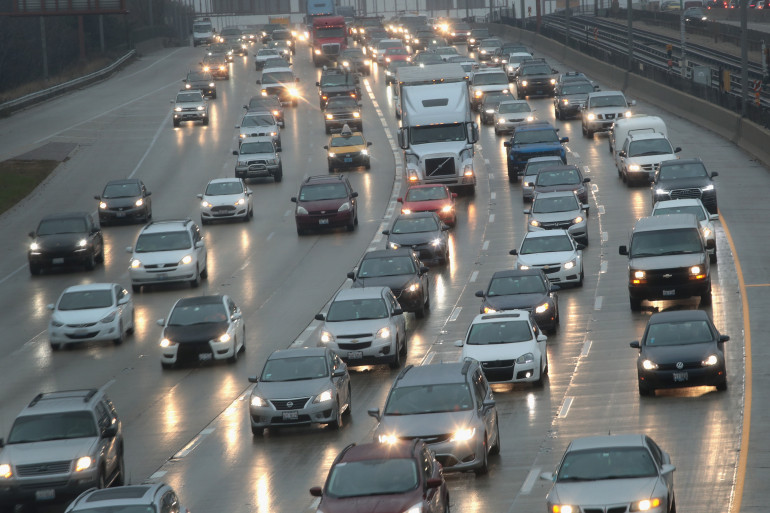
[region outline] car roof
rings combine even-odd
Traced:
[[[710,321],[708,314],[703,310],[678,310],[674,311],[669,311],[653,313],[648,321],[648,325],[651,324],[666,323],[670,322],[694,320],[705,320]]]
[[[700,158],[690,158],[688,159],[673,159],[666,161],[661,162],[661,165],[672,165],[693,164],[700,164],[706,166]]]
[[[247,137],[241,140],[241,145],[248,142],[268,142],[273,143],[273,140],[272,136],[255,136],[253,137]]]
[[[644,436],[640,434],[622,434],[620,435],[603,435],[586,437],[574,439],[571,443],[568,450],[571,451],[615,447],[645,447]]]
[[[91,283],[85,284],[75,285],[68,287],[62,292],[62,294],[72,292],[90,291],[103,290],[111,290],[116,284],[114,283]],[[122,286],[118,284],[122,288]]]
[[[94,508],[109,506],[124,506],[140,504],[144,504],[149,505],[153,503],[160,491],[166,489],[167,485],[161,482],[152,484],[130,485],[101,489],[97,489],[93,488],[83,493],[71,503],[67,510],[68,511],[92,510]]]
[[[217,178],[213,179],[208,182],[209,184],[216,183],[229,183],[234,182],[241,183],[243,179],[239,178],[229,177],[226,177],[222,178]]]
[[[72,390],[58,391],[38,394],[19,415],[20,416],[56,413],[75,411],[91,411],[91,405],[95,397],[101,398],[102,396],[97,389],[81,389],[77,390]]]
[[[542,270],[538,268],[531,268],[529,269],[513,269],[498,271],[494,273],[491,279],[500,278],[512,277],[527,276],[535,276],[544,277],[544,274]]]
[[[634,227],[634,232],[639,232],[657,230],[663,228],[667,229],[688,228],[699,225],[696,218],[693,214],[679,213],[677,214],[670,214],[658,216],[651,216],[638,219]]]
[[[346,449],[339,461],[341,462],[362,461],[378,459],[395,458],[411,458],[413,455],[413,450],[415,441],[399,441],[392,444],[387,444],[376,442],[372,442],[353,445]]]
[[[588,97],[591,98],[605,96],[625,96],[623,92],[621,91],[597,91],[599,92],[594,92],[588,93]]]
[[[268,360],[289,358],[307,356],[325,356],[327,349],[326,347],[291,347],[291,348],[275,350],[269,355]]]
[[[137,184],[137,185],[141,184],[141,180],[134,178],[130,179],[124,179],[112,180],[108,181],[106,185],[116,185],[133,184]]]
[[[386,258],[394,256],[413,256],[414,252],[411,248],[404,247],[393,250],[388,249],[371,251],[367,252],[363,255],[362,260],[377,258]]]
[[[531,238],[554,237],[559,236],[570,235],[567,231],[563,229],[551,229],[547,230],[529,232],[524,235],[524,239]]]
[[[167,220],[153,221],[143,227],[140,234],[149,233],[159,233],[171,231],[186,231],[186,226],[192,220],[188,218],[183,220]]]
[[[480,314],[476,315],[470,325],[479,324],[486,324],[510,321],[513,320],[518,320],[529,321],[531,314],[525,310],[511,309],[513,310],[507,310],[503,312]]]
[[[544,162],[557,161],[564,163],[563,162],[559,156],[555,155],[550,155],[552,156],[535,157],[528,159],[528,163],[540,162]]]
[[[630,133],[627,137],[632,141],[648,140],[657,139],[663,139],[667,140],[666,135],[658,132],[643,132],[639,133]]]
[[[566,190],[564,191],[540,192],[535,195],[535,200],[544,198],[565,197],[573,197],[577,199],[577,195],[575,191],[571,190]],[[579,199],[577,203],[580,203]]]
[[[373,286],[371,287],[361,287],[345,289],[340,290],[334,298],[333,301],[344,300],[367,299],[382,299],[383,289],[388,289],[388,287],[379,287]]]
[[[414,386],[444,384],[457,383],[464,383],[468,381],[468,377],[462,373],[466,363],[465,362],[433,363],[427,365],[413,366],[405,368],[394,383],[393,388],[404,386]]]

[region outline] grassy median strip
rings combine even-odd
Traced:
[[[59,161],[51,160],[7,160],[0,163],[0,213],[3,213],[28,195],[59,165]]]

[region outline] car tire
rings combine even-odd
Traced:
[[[173,120],[173,127],[178,127],[180,126],[180,122],[177,120]]]
[[[328,164],[328,171],[330,174],[335,172],[334,171],[335,169],[333,165],[331,164],[332,163]]]
[[[53,351],[57,351],[61,349],[62,345],[61,343],[57,343],[49,342],[49,344],[51,348]]]
[[[200,222],[201,226],[205,226],[208,222],[205,218],[201,217],[200,220]]]
[[[371,163],[370,159],[367,159],[364,166],[366,170],[370,170],[371,168]]]
[[[127,334],[132,335],[135,333],[135,311],[132,311],[131,318],[131,324],[127,330],[126,331]]]
[[[397,369],[401,367],[402,366],[401,353],[397,342],[396,346],[396,350],[392,360],[389,363],[389,367],[392,369]]]
[[[264,436],[264,428],[252,426],[251,425],[251,429],[253,436]]]
[[[474,473],[478,476],[486,475],[488,472],[488,451],[487,446],[488,442],[487,438],[487,434],[485,432],[484,436],[485,438],[483,450],[483,457],[482,464],[478,468],[474,469]]]
[[[421,319],[425,317],[425,315],[426,311],[424,301],[419,308],[414,312],[416,318]]]
[[[495,445],[491,447],[490,451],[490,455],[498,455],[501,450],[501,443],[499,425],[499,420],[496,414],[496,440]]]
[[[96,259],[94,253],[90,253],[84,265],[85,269],[85,270],[90,271],[95,269],[96,261]]]
[[[118,336],[114,339],[113,340],[114,345],[122,345],[125,339],[125,333],[123,329],[123,325],[121,320],[118,326]]]
[[[344,414],[348,415],[350,417],[352,414],[352,392],[350,384],[348,386],[348,404]]]
[[[425,310],[428,311],[430,310],[431,306],[430,290],[428,288],[427,292],[427,296],[424,305]]]
[[[632,312],[637,312],[641,311],[642,305],[642,299],[638,298],[630,297],[630,308]]]
[[[119,452],[119,457],[118,468],[116,472],[115,476],[110,486],[122,486],[126,483],[125,474],[125,464],[124,460],[122,446]]]
[[[29,266],[30,274],[36,276],[40,275],[42,270],[42,267],[38,264],[34,264],[30,263]]]
[[[211,97],[212,99],[216,99],[217,97],[217,95],[215,91]]]
[[[710,254],[709,253],[709,257],[710,263],[717,263],[717,257],[716,250],[714,253]]]
[[[500,131],[495,126],[494,132],[496,136],[499,136],[500,135]]]
[[[305,235],[306,231],[306,230],[298,225],[297,225],[296,229],[298,236],[301,236]]]
[[[669,513],[676,513],[676,505],[675,496],[672,500],[672,501],[671,505],[669,509]]]
[[[334,422],[330,424],[330,427],[335,430],[341,430],[344,426],[344,422],[343,415],[339,402],[339,397],[337,397],[337,410],[336,417]]]
[[[106,488],[106,483],[104,470],[100,467],[97,478],[97,482],[96,486],[98,489],[102,489]]]
[[[206,118],[202,120],[202,126],[208,126],[209,124],[209,120],[210,119]]]
[[[541,369],[540,373],[539,377],[534,383],[535,387],[541,388],[545,385],[544,381],[546,377],[546,373],[541,370],[544,369],[542,358],[541,359],[539,366],[540,370]]]
[[[132,284],[131,287],[133,292],[137,293],[141,292],[141,285]]]
[[[168,370],[173,368],[174,364],[173,363],[161,362],[162,369]]]
[[[654,389],[645,384],[640,381],[638,383],[638,387],[639,395],[642,396],[649,396],[654,395]]]
[[[104,245],[102,240],[102,242],[101,248],[99,252],[99,253],[95,255],[95,261],[98,263],[103,264],[105,259],[104,250]]]
[[[712,303],[712,298],[711,289],[709,286],[709,290],[704,294],[700,296],[700,305],[703,306],[711,305]]]
[[[577,287],[583,287],[584,279],[584,272],[582,269],[579,276],[579,280],[577,283]]]
[[[233,364],[237,363],[239,354],[237,338],[233,337],[234,340],[233,345],[233,354],[232,356],[227,358],[227,363],[229,364]]]
[[[200,284],[200,272],[196,267],[196,272],[195,276],[191,281],[190,279],[190,284],[191,288],[197,288]]]
[[[331,134],[331,128],[329,126],[325,126],[325,133],[328,134],[326,135]]]
[[[282,180],[282,166],[280,166],[277,172],[273,175],[274,181],[276,183],[280,183]]]
[[[721,392],[726,391],[728,388],[728,384],[726,378],[720,382],[716,385],[716,389]]]

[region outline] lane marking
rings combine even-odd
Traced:
[[[162,121],[149,145],[137,164],[132,171],[128,176],[129,179],[133,177],[137,172],[147,157],[157,141],[159,137],[165,128],[171,116],[171,111],[169,111]]]
[[[26,267],[27,267],[27,264],[24,264],[11,272],[1,279],[0,280],[0,284],[1,284],[19,272]]]
[[[491,200],[495,200],[496,198],[496,192],[491,192],[490,194],[490,198]]]
[[[159,470],[152,474],[149,478],[151,480],[158,479],[166,475],[167,471]]]
[[[520,490],[520,495],[528,495],[532,490],[539,474],[541,470],[541,467],[535,467],[530,470]]]
[[[604,260],[605,261],[601,261],[600,266],[600,273],[606,273],[608,269],[608,261]]]
[[[585,165],[584,167],[583,165],[583,169],[584,173],[590,173],[591,171],[589,166]]]
[[[431,364],[437,354],[437,353],[433,351],[428,351],[424,356],[420,363],[420,366],[427,365]]]
[[[490,166],[490,160],[486,158],[485,157],[484,162],[486,166]]]
[[[749,287],[766,287],[770,286],[770,283],[764,283],[760,284],[750,284],[744,285],[748,288]],[[2,283],[1,280],[0,283]]]
[[[605,208],[603,205],[599,205],[597,208],[598,214],[603,215],[605,214]]]
[[[607,242],[608,240],[608,232],[602,232],[601,234],[601,238],[602,242]]]
[[[462,306],[459,306],[455,307],[451,315],[450,316],[449,321],[456,321],[463,307]]]
[[[180,459],[185,457],[191,453],[195,448],[197,448],[208,435],[215,431],[216,428],[210,427],[204,429],[197,435],[181,450],[174,455],[171,459]]]
[[[578,153],[574,151],[572,151],[573,154],[576,159],[580,159],[580,157],[579,153]]]
[[[271,232],[266,239],[268,241],[272,239],[275,234],[275,232]]]
[[[482,250],[488,250],[490,242],[491,241],[487,240],[482,244]]]
[[[595,299],[595,301],[594,310],[599,311],[597,310],[601,310],[603,301],[603,296],[597,296]]]
[[[568,414],[570,408],[573,402],[574,398],[570,396],[565,397],[565,398],[561,408],[560,409],[558,414],[558,418],[566,418]]]
[[[478,276],[478,271],[473,271],[469,279],[469,282],[475,282]]]
[[[489,219],[489,223],[490,223],[494,222],[495,216],[494,212],[493,214],[490,214]]]
[[[583,346],[583,348],[581,352],[581,357],[587,357],[589,353],[592,346],[592,341],[590,340],[586,340]]]
[[[592,184],[591,187],[592,192],[594,193],[598,192],[599,188],[597,184]]]

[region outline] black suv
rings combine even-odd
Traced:
[[[94,199],[99,201],[98,208],[100,224],[105,225],[111,221],[129,221],[138,220],[146,223],[152,216],[151,193],[140,179],[126,179],[124,180],[113,180],[108,182],[101,194],[95,195]]]
[[[404,311],[413,312],[419,318],[424,317],[426,310],[430,310],[430,281],[428,275],[429,268],[425,267],[411,248],[402,248],[397,250],[380,250],[367,252],[359,264],[356,272],[348,272],[347,277],[353,280],[353,287],[362,287],[385,286],[389,287]]]
[[[82,265],[88,270],[94,269],[95,263],[104,261],[104,246],[102,232],[89,213],[83,212],[73,212],[46,216],[40,222],[36,230],[28,234],[32,241],[28,248],[28,258],[30,273],[37,276],[45,267],[61,267],[69,265]]]
[[[554,75],[559,72],[554,69],[543,59],[533,59],[525,61],[521,64],[516,74],[516,84],[517,98],[524,99],[528,96],[553,96],[557,80]]]
[[[589,93],[593,92],[596,90],[593,84],[587,80],[571,81],[558,84],[555,88],[553,104],[555,117],[560,120],[563,120],[572,117],[579,117],[581,110],[585,104]]]
[[[213,99],[217,98],[216,84],[212,75],[210,72],[198,71],[189,71],[186,77],[183,81],[185,84],[185,89],[192,90],[200,90],[203,92],[204,96]]]
[[[718,214],[717,201],[717,195],[713,178],[719,176],[717,172],[709,173],[702,161],[698,158],[692,159],[676,159],[662,162],[652,178],[651,194],[653,203],[664,200],[675,199],[700,199],[710,214]]]
[[[357,74],[347,71],[333,68],[323,70],[320,79],[316,84],[319,89],[319,101],[321,109],[325,109],[328,99],[337,96],[348,96],[353,98],[357,101],[361,99],[361,94],[357,79]]]
[[[328,135],[334,130],[342,130],[346,124],[353,130],[358,131],[363,131],[363,124],[361,107],[354,98],[346,96],[338,96],[329,98],[323,111],[325,127],[325,131]]]
[[[488,29],[484,28],[476,28],[471,30],[469,35],[467,37],[467,49],[469,52],[479,47],[480,43],[483,39],[487,39],[491,37]]]

